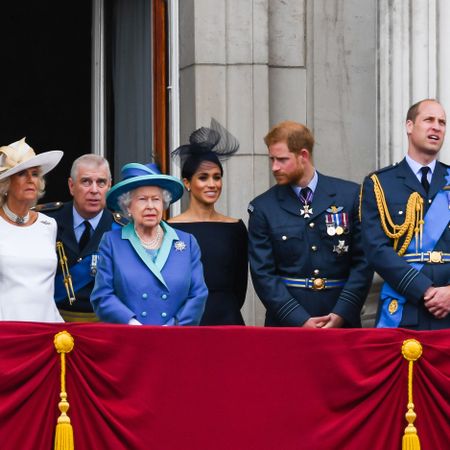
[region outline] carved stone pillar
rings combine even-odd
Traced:
[[[378,139],[378,168],[403,159],[407,149],[407,140],[404,123],[407,110],[410,105],[424,98],[438,98],[450,115],[450,54],[447,43],[450,37],[450,3],[445,0],[379,0],[379,46],[378,89],[379,93],[378,120],[379,130]],[[442,149],[440,158],[444,161],[450,161],[450,146],[447,142]]]

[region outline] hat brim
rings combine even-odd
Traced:
[[[107,204],[108,208],[114,211],[119,210],[118,199],[122,194],[144,186],[157,186],[170,192],[172,197],[171,203],[173,203],[180,199],[183,195],[184,187],[181,181],[174,176],[160,174],[162,175],[144,175],[131,178],[122,181],[113,186],[107,193]]]
[[[34,167],[40,167],[43,176],[44,175],[49,172],[59,163],[62,158],[64,153],[59,150],[54,150],[52,151],[44,152],[37,155],[5,171],[0,174],[0,181],[5,179],[15,174],[27,169]]]

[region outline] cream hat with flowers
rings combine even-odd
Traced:
[[[33,149],[25,142],[25,138],[5,146],[0,147],[0,181],[23,170],[34,167],[40,167],[43,175],[52,170],[59,162],[63,156],[63,152],[59,150],[48,151],[36,155]]]

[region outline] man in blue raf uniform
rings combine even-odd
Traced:
[[[446,115],[441,105],[435,100],[426,99],[411,106],[407,114],[406,127],[408,138],[408,149],[406,157],[398,164],[382,169],[365,179],[362,194],[362,229],[364,246],[370,263],[385,281],[381,291],[377,322],[378,327],[402,327],[420,330],[450,328],[450,228],[450,171],[448,167],[436,160],[444,140],[446,125]]]
[[[75,301],[70,301],[64,283],[64,279],[60,265],[55,282],[55,300],[61,314],[65,321],[84,322],[98,321],[90,303],[90,295],[94,285],[97,262],[97,253],[99,244],[104,232],[121,226],[115,222],[115,215],[105,208],[106,200],[106,194],[111,185],[111,176],[108,161],[103,157],[92,154],[86,154],[75,160],[72,166],[68,184],[73,200],[52,211],[45,212],[54,217],[58,225],[57,241],[62,242],[67,259],[69,272],[71,277],[75,293]]]
[[[355,183],[322,175],[315,170],[312,160],[312,153],[314,140],[308,128],[298,123],[287,121],[274,126],[265,139],[277,184],[249,203],[249,256],[252,278],[257,294],[266,307],[266,326],[300,326],[310,328],[361,327],[360,313],[368,292],[373,275],[364,256],[361,241],[358,213],[359,186]]]

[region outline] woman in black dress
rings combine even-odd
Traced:
[[[220,161],[235,153],[239,147],[238,141],[216,121],[212,119],[210,128],[203,127],[193,132],[190,137],[190,143],[175,150],[172,155],[179,155],[181,162],[181,173],[184,185],[189,193],[189,206],[185,212],[169,220],[172,226],[195,236],[201,249],[205,280],[209,291],[206,307],[200,325],[245,325],[240,310],[244,303],[247,288],[248,270],[247,247],[247,230],[242,220],[229,217],[216,211],[215,205],[219,198],[222,190],[223,167]]]

